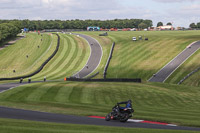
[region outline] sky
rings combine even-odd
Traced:
[[[79,19],[83,20],[88,19],[102,20],[113,19],[149,19],[153,21],[153,25],[156,26],[158,22],[162,21],[164,25],[171,21],[174,27],[180,26],[181,27],[188,27],[193,22],[195,23],[200,22],[200,0],[0,0],[0,19],[15,19],[46,20],[53,20],[57,19],[64,20]]]

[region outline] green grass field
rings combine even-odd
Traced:
[[[99,72],[101,73],[94,78],[102,78],[104,69],[110,50],[112,42],[115,41],[116,45],[111,62],[108,69],[107,77],[112,78],[142,78],[143,83],[139,84],[133,83],[110,83],[66,82],[61,81],[44,83],[36,83],[18,87],[0,94],[0,105],[4,106],[57,113],[79,115],[96,115],[105,116],[117,102],[132,99],[135,112],[133,118],[165,122],[181,125],[190,126],[195,126],[200,127],[200,105],[200,91],[199,87],[190,87],[200,85],[199,72],[195,74],[182,83],[184,85],[173,85],[193,70],[200,66],[199,60],[200,56],[200,51],[197,52],[169,77],[165,84],[157,83],[146,83],[149,78],[183,50],[194,41],[199,40],[200,36],[200,31],[158,31],[152,32],[140,31],[138,32],[108,32],[109,36],[103,37],[98,36],[101,32],[80,32],[83,34],[90,35],[101,43],[103,51],[102,61],[97,69],[94,73]],[[0,66],[0,77],[10,77],[27,74],[37,69],[43,61],[47,59],[56,48],[57,38],[54,34],[52,37],[47,34],[43,34],[43,37],[33,34],[28,34],[26,38],[19,41],[15,44],[0,52],[0,57],[2,60]],[[85,40],[74,35],[60,34],[61,40],[60,49],[53,59],[48,63],[40,73],[32,77],[33,80],[41,80],[46,76],[48,80],[62,79],[71,76],[82,68],[87,62],[90,52],[90,48]],[[67,127],[75,127],[76,125],[60,124],[56,124],[54,131],[50,123],[42,123],[46,128],[46,132],[62,132],[79,132],[80,130],[84,132],[103,132],[107,130],[112,133],[114,128],[110,127],[100,130],[101,127],[94,126],[77,125],[79,128],[66,131]],[[4,124],[0,127],[1,131],[10,132],[16,131],[19,132],[36,131],[40,132],[44,129],[35,122],[28,122],[29,124],[22,126],[26,122],[22,121],[18,123],[7,119],[0,119],[0,123],[11,123],[10,125]],[[125,129],[124,132],[167,132],[168,130],[132,129]],[[133,36],[138,36],[140,35],[149,37],[149,41],[138,41],[134,42],[131,40]],[[27,53],[31,53],[28,59],[26,57]],[[37,47],[39,43],[41,52]],[[11,72],[16,68],[16,73]],[[16,128],[21,124],[22,128]],[[183,132],[181,131],[169,131],[172,132]],[[58,127],[63,127],[61,131]],[[44,40],[41,42],[41,37]]]
[[[43,37],[36,34],[32,33],[33,34],[27,34],[26,38],[19,41],[11,46],[7,48],[2,50],[0,53],[1,62],[0,67],[0,78],[7,77],[13,77],[28,74],[34,71],[52,54],[56,47],[57,43],[57,38],[54,34],[52,38],[49,34],[43,34]],[[71,76],[83,68],[86,63],[88,59],[90,54],[90,50],[89,46],[85,40],[81,38],[72,35],[68,35],[60,34],[61,40],[60,48],[58,52],[55,56],[44,68],[41,72],[32,77],[33,80],[42,80],[46,76],[48,80],[57,79],[65,79],[63,78]],[[27,59],[26,55],[30,55]],[[13,73],[13,71],[14,70],[17,72]],[[37,48],[39,44],[40,48]]]
[[[142,78],[143,80],[147,80],[155,73],[159,70],[183,50],[185,49],[187,45],[188,45],[194,41],[199,40],[200,36],[198,31],[158,31],[154,32],[109,32],[110,38],[116,41],[116,45],[108,72],[108,77],[115,77],[138,78]],[[135,36],[139,36],[140,35],[149,37],[149,41],[139,41],[135,42],[131,41],[131,37]]]
[[[61,40],[60,47],[58,52],[55,56],[44,68],[40,73],[32,77],[35,80],[41,80],[46,76],[48,80],[63,79],[66,77],[70,77],[71,76],[82,69],[87,62],[88,59],[90,55],[90,50],[89,46],[85,40],[79,37],[73,35],[63,34],[59,34],[61,38]]]
[[[134,118],[141,119],[157,121],[173,123],[181,125],[192,126],[196,126],[200,127],[200,111],[199,113],[200,108],[199,103],[200,105],[200,91],[198,87],[188,87],[175,85],[152,83],[145,84],[127,83],[104,83],[72,82],[53,82],[51,83],[39,83],[22,86],[5,92],[0,95],[0,105],[35,110],[59,113],[79,115],[96,115],[105,116],[117,102],[126,100],[131,99],[133,100],[133,106],[135,110]]]
[[[148,129],[137,128],[133,128],[113,127],[102,126],[84,125],[80,125],[66,124],[50,123],[40,122],[26,121],[22,120],[4,119],[0,119],[0,131],[4,133],[103,133],[101,132],[108,133],[128,133],[132,132],[143,133],[185,133],[199,133],[196,131],[186,131],[168,130]]]
[[[26,35],[26,38],[23,39],[18,41],[10,46],[0,51],[0,56],[1,60],[0,67],[0,78],[5,78],[19,76],[23,75],[28,74],[34,71],[51,55],[55,49],[57,40],[57,38],[54,34],[51,38],[51,36],[47,34],[43,34],[43,36],[39,35],[35,33],[31,33]],[[14,74],[13,70],[17,71]],[[26,57],[28,54],[28,58]]]
[[[171,60],[182,51],[191,43],[200,39],[199,31],[145,31],[135,32],[131,31],[129,32],[108,32],[108,36],[105,37],[99,36],[100,32],[81,32],[81,33],[89,35],[97,39],[102,45],[104,51],[104,55],[100,67],[96,71],[100,72],[99,78],[103,77],[102,73],[108,57],[110,50],[112,42],[114,41],[116,42],[116,46],[114,50],[113,57],[110,64],[108,69],[108,73],[107,77],[114,78],[119,78],[117,77],[126,78],[142,78],[144,82],[149,79],[152,75],[158,71]],[[169,78],[166,82],[169,83],[177,84],[181,79],[200,65],[198,61],[200,54],[200,50],[191,57],[172,75]],[[199,86],[199,74],[195,75],[182,84],[188,85]],[[149,38],[149,41],[138,41],[134,42],[131,40],[133,36],[137,37],[140,36],[145,36]]]

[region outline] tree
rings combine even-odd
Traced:
[[[196,28],[198,26],[194,23],[191,23],[189,27],[192,28]]]
[[[147,24],[146,24],[143,22],[138,25],[139,29],[143,29],[148,28]]]
[[[198,27],[196,28],[200,28],[200,22],[198,22],[196,26]]]
[[[172,25],[172,23],[170,22],[168,22],[167,25]]]
[[[153,24],[152,20],[144,20],[143,23],[144,23],[148,26],[146,27],[152,27],[153,25]]]
[[[162,26],[163,26],[163,23],[162,22],[158,22],[157,25],[157,27]]]

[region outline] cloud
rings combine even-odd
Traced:
[[[111,19],[116,19],[114,18],[123,19],[127,18],[129,19],[133,18],[144,19],[150,19],[154,21],[154,26],[158,21],[169,22],[173,22],[179,26],[185,26],[189,25],[189,21],[196,22],[200,22],[198,13],[200,12],[200,3],[196,0],[142,0],[137,2],[137,4],[131,0],[119,1],[121,0],[60,0],[0,0],[0,19],[28,19],[32,20],[39,19],[43,20],[58,19],[64,20],[77,19],[98,19],[102,20]],[[166,7],[165,3],[169,4]],[[146,1],[146,4],[142,3]]]
[[[169,3],[182,2],[189,2],[198,1],[196,0],[154,0],[152,1],[164,3]]]

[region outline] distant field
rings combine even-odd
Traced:
[[[200,111],[199,113],[200,108],[199,103],[200,105],[200,89],[195,87],[190,87],[174,85],[153,83],[144,84],[128,83],[104,83],[72,82],[48,82],[46,83],[39,83],[22,86],[5,92],[0,95],[0,105],[18,108],[22,108],[50,112],[67,114],[82,115],[96,115],[105,116],[117,102],[126,100],[131,99],[133,100],[133,106],[135,110],[134,118],[157,121],[166,122],[190,126],[196,126],[200,127]]]

